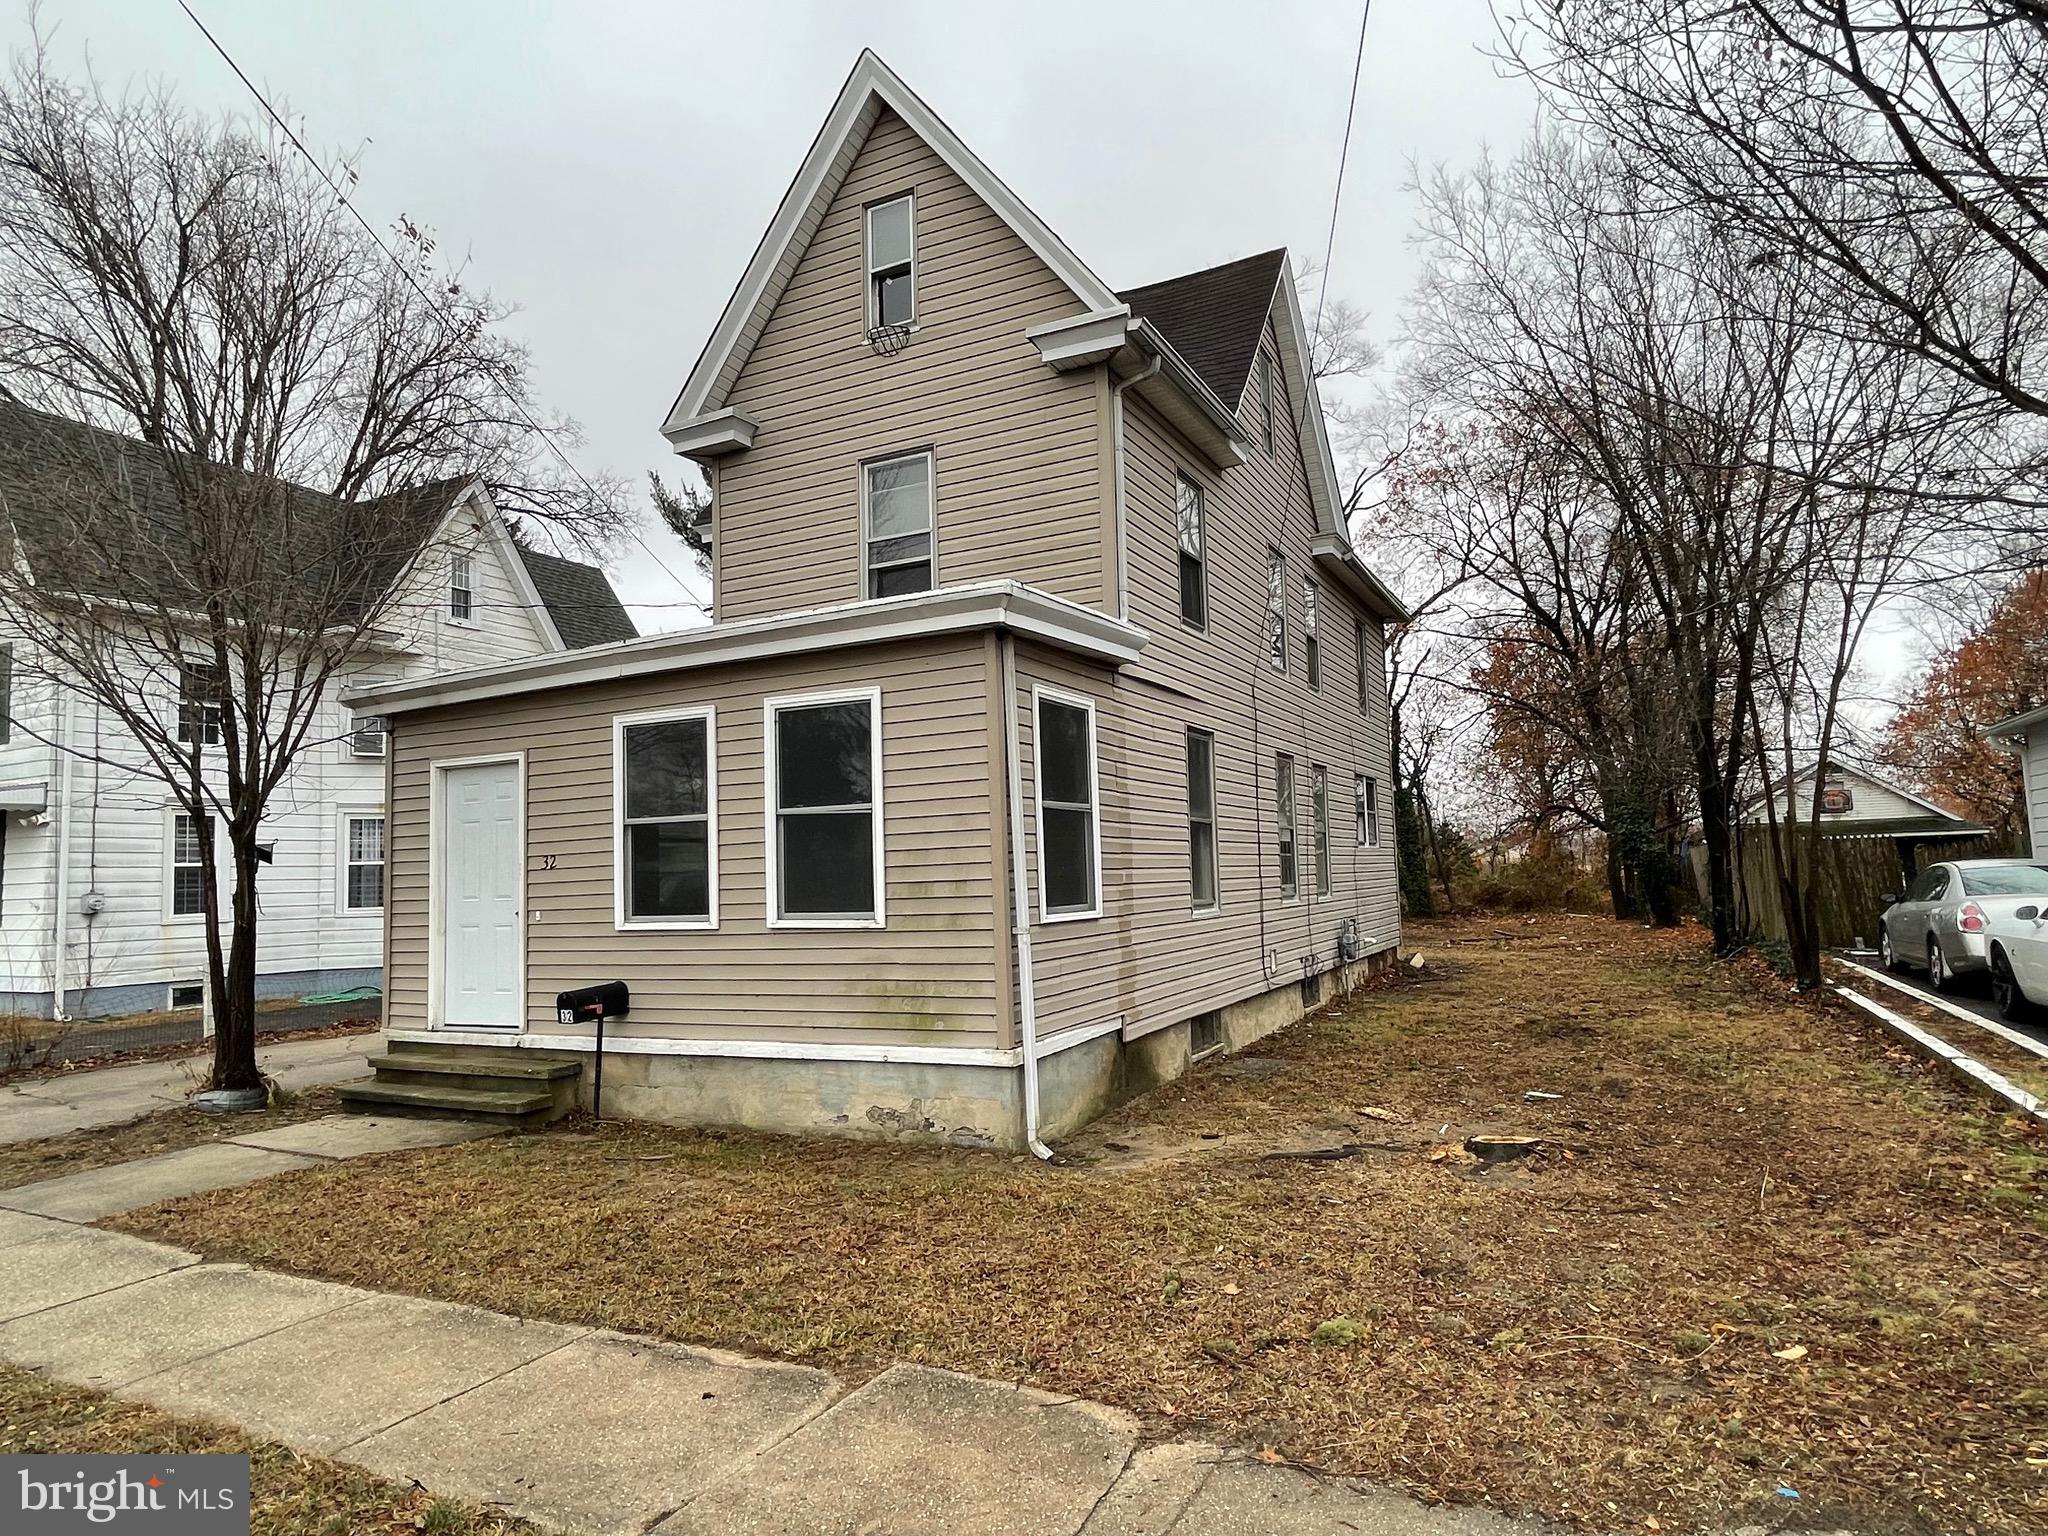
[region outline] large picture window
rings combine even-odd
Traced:
[[[880,754],[881,692],[866,689],[858,693],[768,700],[765,713],[770,765],[768,794],[770,821],[768,912],[771,924],[786,926],[881,926],[884,922]]]
[[[385,818],[380,814],[348,814],[343,817],[343,909],[348,912],[374,912],[383,910],[385,899]]]
[[[618,926],[669,928],[716,926],[716,753],[714,711],[705,708],[622,718],[615,723],[615,915]]]
[[[1205,510],[1202,488],[1184,474],[1177,481],[1177,520],[1181,614],[1183,622],[1197,628],[1206,627]]]
[[[173,917],[201,916],[206,912],[203,865],[205,843],[211,840],[212,820],[211,815],[198,817],[180,812],[173,815],[171,829],[170,890],[170,912]]]
[[[867,322],[869,328],[912,324],[915,316],[914,240],[913,197],[908,194],[869,206],[866,212]]]
[[[862,466],[862,494],[867,597],[876,598],[928,590],[934,586],[933,553],[933,466],[930,452],[920,452],[872,461]]]
[[[1275,798],[1274,802],[1277,864],[1277,869],[1282,896],[1290,900],[1297,895],[1296,831],[1295,808],[1295,759],[1287,753],[1276,756]]]
[[[1084,699],[1060,695],[1034,689],[1035,745],[1039,825],[1039,870],[1042,915],[1047,921],[1100,915],[1100,871],[1093,703]]]
[[[1218,906],[1215,775],[1215,738],[1210,732],[1191,728],[1187,734],[1187,803],[1191,891],[1191,906],[1198,911],[1212,910]]]

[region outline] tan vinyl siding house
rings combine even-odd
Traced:
[[[653,1118],[1036,1148],[1120,1099],[1292,1020],[1390,956],[1399,942],[1382,640],[1401,608],[1350,551],[1284,256],[1277,251],[1120,294],[1103,285],[877,58],[863,54],[663,428],[713,481],[714,624],[618,646],[365,692],[356,703],[392,721],[388,1028],[396,1054],[529,1052],[587,1061],[595,1024],[557,1013],[557,993],[619,981],[631,1005],[604,1028],[605,1109]],[[1282,888],[1276,772],[1293,763],[1294,880]],[[1269,559],[1284,563],[1285,667],[1269,650]],[[1183,540],[1184,483],[1202,497],[1200,540]],[[686,919],[649,924],[627,908],[673,900]],[[1198,614],[1182,611],[1193,542],[1199,542]],[[1305,626],[1313,604],[1319,677],[1309,678]],[[1378,812],[1368,828],[1355,811],[1366,780]]]

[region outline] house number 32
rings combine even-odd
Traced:
[[[540,858],[540,868],[545,871],[551,871],[557,869],[557,854],[542,854]]]

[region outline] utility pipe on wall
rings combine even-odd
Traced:
[[[1003,634],[1000,672],[1004,698],[1005,765],[1008,806],[1013,932],[1017,953],[1020,1049],[1023,1083],[1025,1137],[1030,1151],[1039,1159],[1051,1161],[1054,1155],[1039,1137],[1039,1071],[1028,890],[1024,867],[1024,828],[1023,819],[1014,635],[1007,631]]]

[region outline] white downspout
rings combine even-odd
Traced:
[[[66,1010],[69,897],[69,841],[72,773],[71,758],[68,748],[73,705],[71,690],[59,686],[54,752],[57,785],[55,823],[53,829],[55,865],[52,976],[53,1021],[66,1022],[70,1016]]]
[[[1012,893],[1013,935],[1017,955],[1020,1026],[1020,1046],[1024,1100],[1024,1126],[1028,1149],[1038,1158],[1049,1161],[1055,1156],[1039,1137],[1039,1082],[1034,982],[1027,883],[1024,868],[1024,845],[1019,734],[1016,713],[1015,636],[1006,630],[1002,638],[1001,682],[1004,692],[1004,724]]]
[[[1121,381],[1112,381],[1110,388],[1113,426],[1113,483],[1115,512],[1118,618],[1128,621],[1130,615],[1128,576],[1128,545],[1123,394],[1125,390],[1158,374],[1162,361],[1155,356],[1145,369]]]

